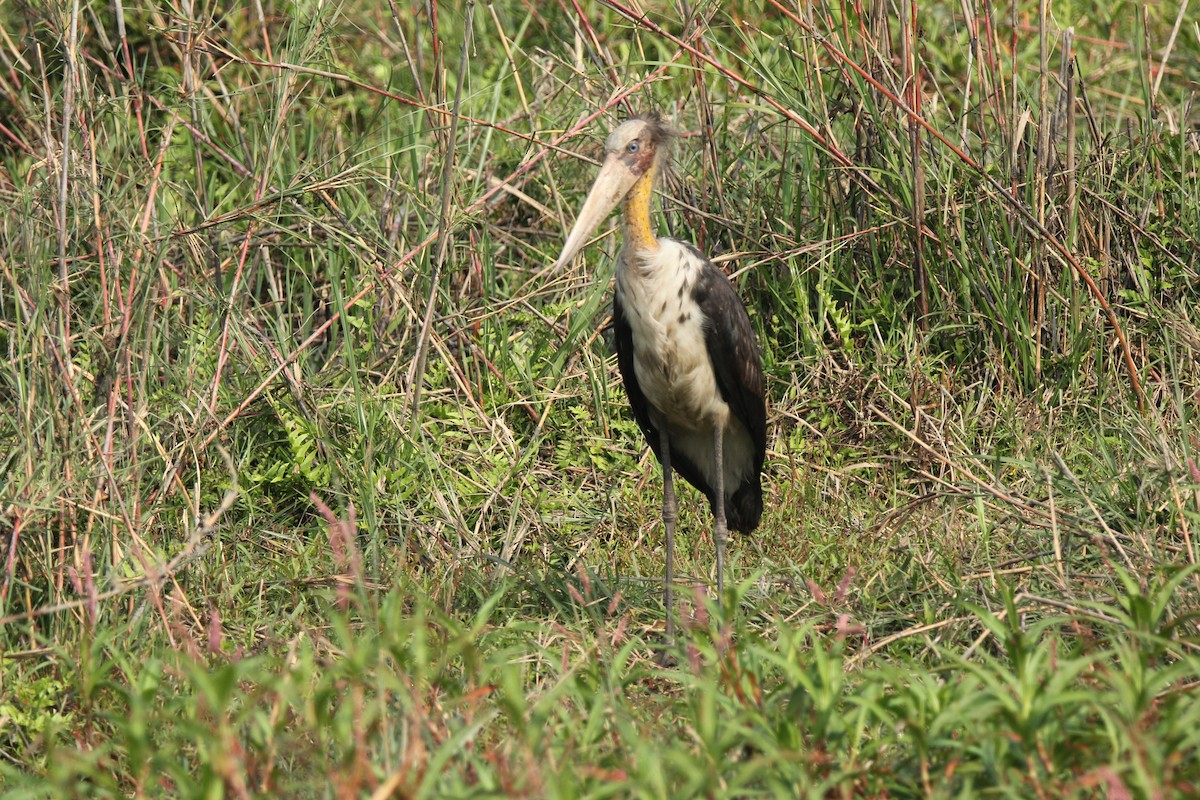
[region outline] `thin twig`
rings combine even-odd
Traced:
[[[472,26],[475,0],[467,0],[463,38],[458,69],[458,79],[446,145],[440,191],[441,199],[437,232],[437,251],[433,273],[430,278],[428,299],[417,342],[417,351],[407,378],[407,385],[410,395],[410,416],[415,430],[420,424],[419,405],[433,315],[436,309],[442,271],[451,237],[448,223],[449,219],[452,176],[457,145],[457,132],[460,120],[461,101],[465,84],[472,33]]]

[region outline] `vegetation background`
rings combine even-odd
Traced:
[[[446,797],[1196,797],[1200,792],[1197,399],[1199,395],[1200,27],[1190,2],[626,2],[263,0],[238,5],[201,0],[8,0],[0,8],[0,786],[7,797],[225,796]],[[714,598],[707,512],[689,490],[682,519],[685,628],[674,669],[650,661],[662,633],[659,473],[627,412],[605,333],[615,235],[602,235],[570,273],[547,273],[592,177],[605,132],[629,112],[655,108],[681,128],[676,174],[662,186],[663,230],[697,243],[734,277],[760,336],[768,374],[771,428],[764,527],[732,545],[733,588]]]

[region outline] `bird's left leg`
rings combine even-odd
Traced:
[[[713,507],[714,515],[714,525],[713,536],[716,552],[718,603],[723,596],[725,548],[728,532],[725,510],[723,452],[724,424],[719,421],[714,426],[714,450],[715,472]]]
[[[659,417],[656,421],[660,434],[660,458],[663,474],[663,497],[662,518],[665,536],[664,603],[666,619],[666,632],[667,646],[673,648],[675,643],[673,584],[674,580],[674,535],[677,516],[677,504],[674,489],[670,450],[670,438],[666,419]],[[670,658],[664,650],[663,660]]]

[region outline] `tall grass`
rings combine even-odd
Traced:
[[[795,4],[610,5],[275,3],[71,3],[0,7],[0,347],[0,564],[0,783],[15,796],[140,795],[924,796],[1189,796],[1197,787],[1197,525],[1200,497],[1193,419],[1200,338],[1195,319],[1200,211],[1200,40],[1183,4]],[[662,198],[663,231],[696,242],[735,278],[761,338],[772,397],[767,514],[762,532],[733,546],[734,588],[711,597],[711,544],[700,504],[685,503],[681,557],[687,624],[673,670],[647,659],[661,637],[658,471],[628,416],[606,340],[612,235],[566,273],[547,272],[592,175],[606,129],[630,110],[663,110],[683,132]]]

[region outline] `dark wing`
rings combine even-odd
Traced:
[[[706,266],[692,294],[705,316],[705,341],[719,390],[732,413],[748,431],[753,447],[753,470],[736,486],[727,487],[726,515],[730,529],[749,533],[758,526],[762,512],[761,474],[766,446],[765,386],[760,355],[751,323],[741,300],[723,272],[705,259]]]
[[[761,471],[766,445],[765,383],[762,371],[761,358],[752,326],[742,301],[723,272],[706,259],[706,267],[694,290],[694,298],[705,315],[705,340],[719,389],[725,401],[750,434],[755,450],[755,472]]]

